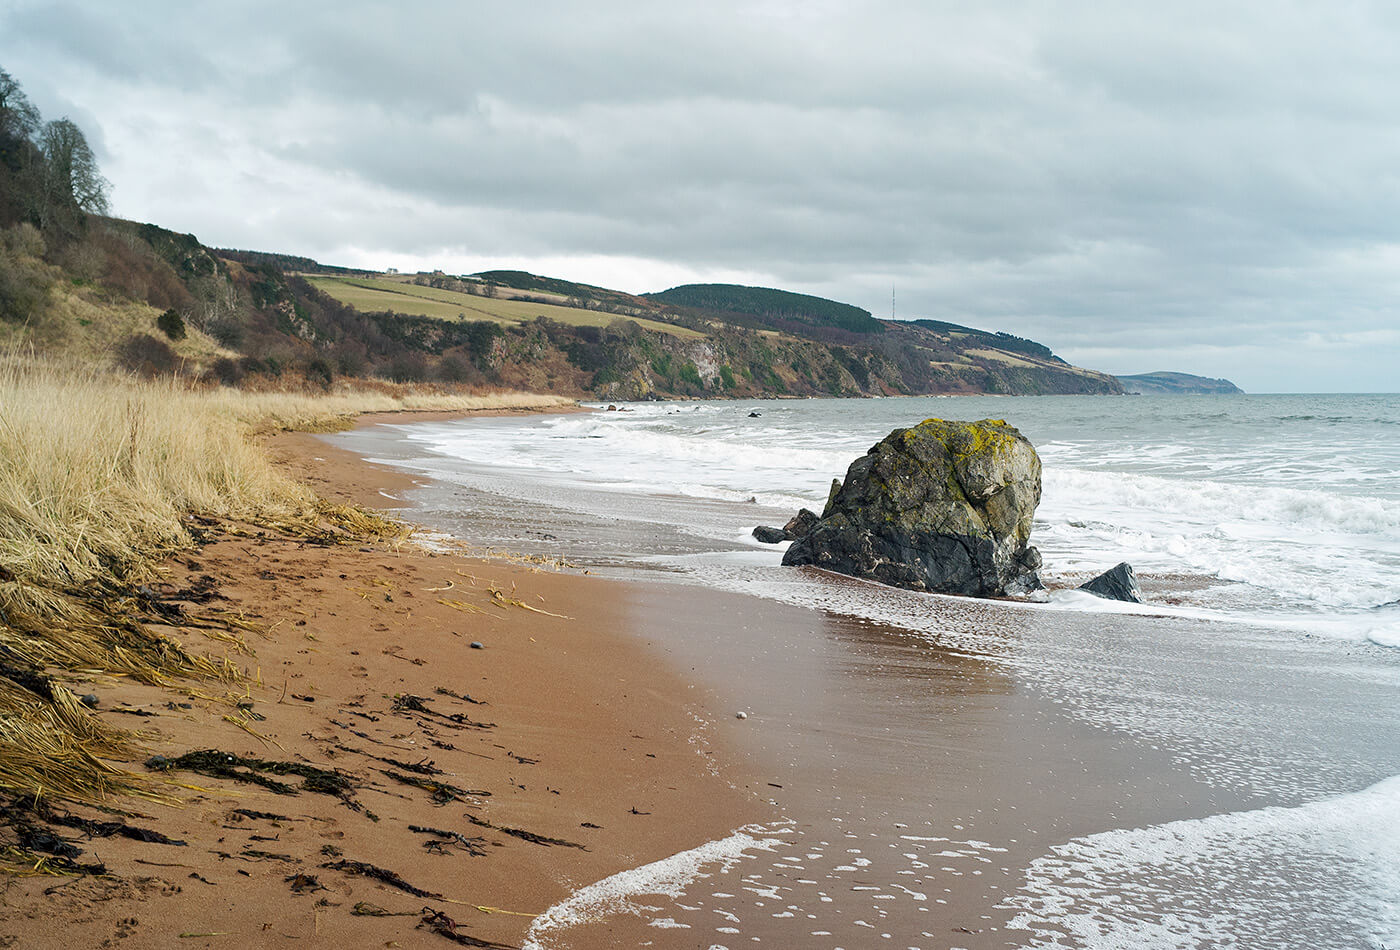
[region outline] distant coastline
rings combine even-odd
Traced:
[[[1133,375],[1121,375],[1117,377],[1127,395],[1165,395],[1169,394],[1184,395],[1225,395],[1244,394],[1243,390],[1227,379],[1203,377],[1180,372],[1159,371]]]

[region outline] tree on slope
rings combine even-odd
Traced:
[[[44,127],[40,142],[43,164],[37,207],[40,227],[47,231],[57,231],[70,235],[80,228],[88,213],[105,214],[107,210],[107,190],[110,184],[100,175],[95,157],[82,132],[71,120],[64,118],[48,122]]]

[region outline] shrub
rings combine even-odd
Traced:
[[[166,342],[148,334],[142,334],[128,339],[119,349],[118,358],[121,365],[130,371],[146,378],[173,373],[179,363],[179,358]]]
[[[48,294],[53,281],[51,274],[39,258],[44,253],[44,241],[38,230],[28,223],[23,223],[0,233],[0,321],[25,322],[40,316],[48,307]]]
[[[238,361],[224,357],[215,361],[211,368],[211,375],[224,385],[229,386],[235,386],[244,379],[246,372],[244,368]]]
[[[442,358],[439,363],[436,372],[437,379],[443,382],[452,383],[463,383],[471,380],[474,374],[470,365],[456,355],[450,355]]]
[[[183,340],[187,336],[185,323],[179,312],[172,308],[163,312],[157,320],[157,327],[167,338],[173,341]]]
[[[326,358],[318,356],[312,359],[307,363],[305,373],[308,382],[319,384],[324,388],[329,388],[334,378],[334,371],[332,365]]]
[[[407,352],[395,356],[390,360],[386,370],[386,375],[395,382],[417,382],[426,379],[428,372],[427,359],[419,352]]]
[[[680,381],[687,383],[697,388],[703,388],[703,384],[697,367],[695,362],[687,361],[679,367],[677,375]]]

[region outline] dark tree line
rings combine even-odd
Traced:
[[[70,239],[81,232],[88,214],[106,214],[109,183],[101,176],[96,159],[81,129],[67,117],[44,122],[16,80],[0,67],[0,197],[0,225],[9,226],[26,221],[39,229],[50,243]]]
[[[18,82],[0,67],[0,321],[29,322],[43,313],[53,279],[43,261],[53,261],[84,234],[89,213],[106,213],[108,185],[81,130],[67,118],[44,122]]]

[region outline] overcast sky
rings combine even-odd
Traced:
[[[642,293],[694,281],[733,281],[829,296],[889,317],[893,287],[897,317],[933,317],[1034,338],[1076,364],[1121,374],[1166,369],[1230,378],[1249,391],[1397,391],[1400,374],[1400,4],[1328,2],[970,3],[704,2],[474,3],[130,3],[0,0],[0,61],[48,119],[69,116],[86,131],[111,182],[114,213],[195,234],[207,244],[301,254],[339,265],[467,272],[507,266]]]

